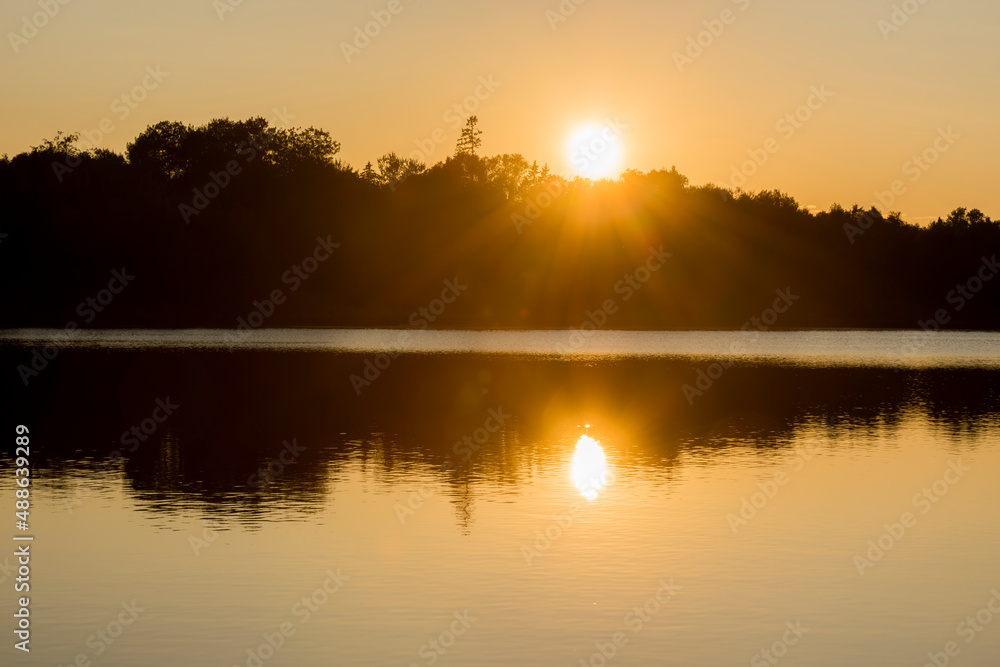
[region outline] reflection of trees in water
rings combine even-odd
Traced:
[[[455,494],[451,502],[455,506],[456,521],[461,532],[465,535],[471,534],[472,526],[474,522],[474,499],[471,482],[468,481],[455,487]]]
[[[669,469],[684,462],[680,453],[697,451],[700,463],[709,465],[733,445],[781,450],[805,430],[819,431],[834,439],[845,433],[864,436],[896,431],[907,417],[919,414],[961,447],[984,428],[997,426],[1000,373],[974,370],[895,371],[869,368],[806,368],[735,365],[691,406],[680,390],[705,362],[642,360],[579,363],[470,356],[399,357],[365,393],[356,396],[347,378],[365,362],[361,356],[328,354],[112,353],[67,350],[31,391],[14,393],[10,413],[35,426],[35,442],[44,443],[32,459],[57,489],[73,476],[107,480],[122,475],[127,489],[150,511],[169,512],[192,507],[222,520],[260,521],[277,508],[306,518],[331,501],[331,490],[355,472],[373,488],[404,488],[409,479],[431,479],[450,497],[461,531],[473,529],[477,489],[515,494],[536,476],[568,461],[583,424],[589,421],[613,461],[632,467]],[[180,406],[158,432],[109,470],[97,469],[119,445],[120,434],[146,416],[154,398],[168,396]],[[513,415],[467,458],[456,453],[454,445],[482,428],[491,408]],[[294,439],[306,448],[296,461],[256,486],[247,481],[281,454],[283,441]]]

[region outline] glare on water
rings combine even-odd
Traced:
[[[586,435],[581,435],[577,443],[572,462],[572,475],[573,483],[583,496],[589,500],[596,500],[599,492],[609,482],[609,468],[604,451],[599,442]]]

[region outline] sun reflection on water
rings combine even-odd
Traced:
[[[599,442],[586,435],[581,435],[576,445],[571,467],[573,483],[583,496],[589,500],[595,500],[598,496],[599,491],[608,483],[610,474],[609,468],[604,451]]]

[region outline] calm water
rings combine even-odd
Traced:
[[[568,358],[632,358],[639,357],[758,360],[768,363],[826,366],[838,365],[855,366],[1000,368],[1000,333],[961,331],[831,331],[827,330],[784,332],[681,331],[669,332],[572,330],[568,331],[466,331],[322,329],[269,329],[249,331],[190,329],[186,330],[160,330],[66,331],[42,329],[0,330],[0,342],[10,340],[25,345],[57,345],[67,348],[292,351],[331,351],[347,353],[387,353],[511,355]]]
[[[25,657],[4,646],[2,664],[65,665],[82,655],[94,665],[603,665],[926,665],[952,641],[950,665],[996,667],[1000,654],[1000,334],[967,332],[638,333],[634,332],[436,332],[283,330],[255,332],[243,339],[221,331],[88,333],[69,340],[50,331],[0,332],[0,362],[5,370],[4,428],[10,436],[0,459],[0,508],[13,508],[13,426],[26,423],[32,434],[32,653]],[[11,548],[0,552],[0,614],[12,628]],[[53,341],[46,364],[24,386],[16,369]]]

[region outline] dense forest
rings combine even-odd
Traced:
[[[319,128],[276,128],[260,117],[242,121],[219,119],[198,127],[167,121],[149,127],[120,154],[104,149],[81,150],[76,135],[60,135],[18,155],[0,159],[0,270],[6,290],[0,327],[179,327],[376,326],[497,328],[580,327],[585,322],[613,329],[737,328],[766,312],[783,293],[788,306],[769,327],[917,327],[936,318],[943,328],[1000,328],[1000,292],[995,255],[1000,245],[1000,224],[977,210],[960,209],[924,228],[905,222],[898,213],[838,205],[814,214],[780,191],[744,192],[691,184],[678,170],[627,171],[617,180],[565,179],[515,153],[482,157],[477,119],[471,117],[452,156],[432,166],[390,153],[357,170],[336,159],[340,144]]]

